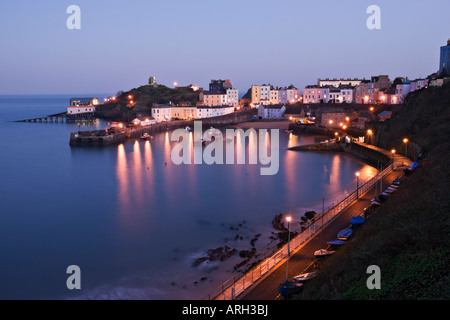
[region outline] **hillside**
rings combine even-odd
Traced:
[[[199,91],[194,91],[189,88],[179,88],[175,89],[167,87],[163,85],[159,85],[155,87],[149,85],[145,85],[122,93],[113,101],[107,102],[97,107],[96,115],[101,118],[119,121],[127,121],[128,118],[135,118],[138,113],[143,116],[147,116],[151,115],[151,108],[153,104],[167,104],[171,102],[175,104],[187,104],[196,105],[199,100]],[[134,101],[133,104],[130,108],[130,100]]]
[[[450,268],[449,184],[450,154],[449,149],[450,125],[450,83],[440,88],[427,88],[409,95],[407,100],[401,109],[393,114],[390,120],[379,124],[375,129],[377,145],[387,149],[394,148],[400,151],[405,150],[401,140],[405,137],[421,146],[425,156],[419,161],[420,165],[414,173],[404,179],[400,190],[381,206],[358,230],[354,237],[334,254],[324,262],[319,275],[304,286],[300,299],[390,299],[394,300],[409,299],[450,299],[450,277],[447,272]],[[369,290],[365,284],[369,275],[366,271],[369,265],[378,265],[381,270],[381,290]]]

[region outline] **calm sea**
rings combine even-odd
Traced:
[[[356,187],[355,172],[361,171],[361,182],[375,175],[375,169],[345,154],[296,152],[285,150],[289,146],[318,142],[322,138],[313,136],[297,136],[280,131],[280,165],[278,173],[272,176],[260,176],[260,165],[174,165],[170,159],[170,152],[176,143],[170,141],[170,133],[157,134],[152,142],[130,141],[120,145],[101,148],[73,148],[69,146],[70,132],[79,130],[78,124],[54,123],[19,123],[13,121],[64,112],[70,96],[0,96],[0,294],[0,299],[200,299],[224,282],[237,274],[232,267],[243,260],[236,255],[224,262],[212,262],[193,267],[193,262],[211,249],[226,245],[237,250],[251,249],[250,240],[258,234],[262,234],[256,243],[259,254],[277,244],[270,237],[272,232],[271,221],[277,213],[290,213],[297,222],[306,210],[322,211],[322,198],[329,204],[342,198]],[[81,290],[68,290],[66,268],[75,264],[81,268]],[[92,126],[81,126],[81,129],[103,128],[106,124],[100,121]],[[292,229],[300,227],[294,221]]]

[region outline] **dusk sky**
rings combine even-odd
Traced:
[[[203,0],[134,1],[113,0],[106,1],[63,0],[53,1],[9,0],[0,3],[0,94],[54,94],[97,93],[114,94],[120,90],[128,90],[147,83],[150,75],[155,76],[158,83],[173,86],[174,80],[180,85],[194,84],[207,89],[210,79],[228,79],[243,93],[253,84],[269,83],[276,86],[294,85],[302,89],[309,84],[315,84],[318,78],[369,78],[373,75],[388,74],[392,81],[396,76],[425,77],[439,69],[439,47],[445,45],[450,36],[450,0],[422,1],[311,1],[289,0],[270,1],[258,0],[223,1]],[[381,30],[370,30],[366,27],[367,7],[374,4],[381,8]],[[69,30],[65,24],[70,15],[65,10],[73,3],[81,8],[81,30]]]

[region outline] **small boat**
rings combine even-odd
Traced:
[[[328,245],[337,247],[342,245],[345,244],[345,241],[341,240],[334,240],[332,241],[328,241],[327,243]]]
[[[319,250],[318,250],[314,252],[314,256],[317,258],[324,258],[336,252],[333,250],[321,249]]]
[[[399,185],[402,181],[401,179],[397,178],[393,181],[393,184]]]
[[[292,133],[294,131],[292,130],[285,130],[286,133]]]
[[[299,275],[293,277],[292,280],[302,283],[313,278],[317,275],[317,272],[310,272],[308,273],[299,274]]]
[[[186,126],[185,129],[187,132],[191,132],[192,130],[193,129],[188,126]]]
[[[350,227],[348,227],[342,230],[337,233],[337,238],[340,240],[347,240],[353,233],[353,229]]]
[[[389,186],[392,188],[398,189],[400,187],[397,185],[393,184]]]
[[[365,221],[365,219],[360,215],[358,215],[356,216],[352,218],[351,217],[350,223],[351,225],[356,226],[362,225]]]
[[[303,285],[303,283],[291,281],[287,281],[285,282],[280,284],[278,288],[278,292],[282,295],[285,296],[291,294],[295,294],[300,292],[301,288]]]
[[[149,140],[153,138],[154,137],[148,134],[149,133],[145,133],[139,138],[142,140]]]
[[[381,200],[376,197],[375,198],[371,200],[371,204],[378,205],[379,205],[381,204]]]

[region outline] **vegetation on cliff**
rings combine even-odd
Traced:
[[[424,154],[419,166],[411,175],[405,178],[398,193],[394,195],[372,214],[365,224],[359,228],[353,239],[349,240],[338,252],[323,263],[319,275],[303,287],[301,299],[450,299],[450,236],[449,215],[450,211],[449,194],[450,150],[449,146],[450,128],[450,83],[440,88],[427,88],[409,95],[407,100],[401,109],[393,114],[390,120],[379,124],[376,129],[376,142],[380,147],[402,149],[402,140],[405,136],[422,147]],[[369,265],[378,265],[381,270],[381,289],[368,289],[366,283],[369,276],[366,272]]]
[[[171,102],[175,104],[187,104],[196,105],[199,100],[200,91],[194,91],[190,88],[170,88],[163,85],[159,85],[156,87],[150,85],[147,85],[132,89],[126,92],[121,92],[116,98],[97,107],[96,113],[98,117],[112,120],[123,121],[134,118],[138,115],[147,116],[151,116],[151,109],[154,104],[167,104]],[[133,100],[133,104],[129,102]]]

